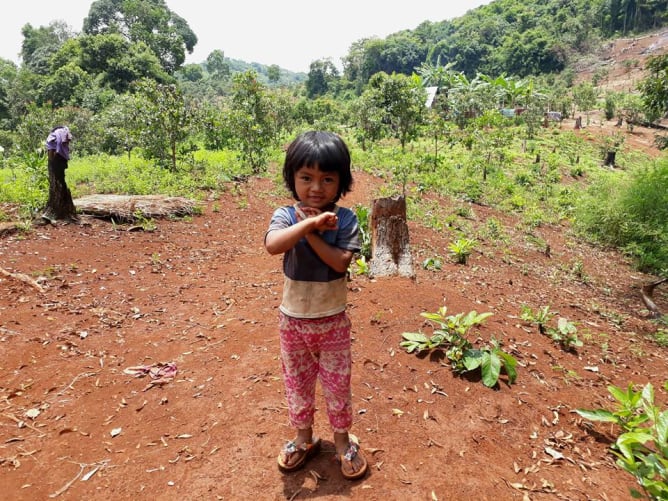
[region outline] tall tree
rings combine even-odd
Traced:
[[[143,78],[149,78],[161,83],[169,83],[173,80],[164,70],[158,58],[152,50],[143,42],[131,43],[118,34],[87,35],[83,35],[78,38],[81,48],[81,66],[89,73],[95,76],[100,86],[110,88],[119,93],[127,91],[132,83]]]
[[[268,150],[274,137],[274,129],[270,105],[265,86],[257,80],[257,74],[250,70],[243,73],[237,73],[233,78],[232,99],[230,121],[232,133],[241,154],[241,158],[249,164],[253,173],[257,174],[265,169],[269,154]]]
[[[53,21],[46,27],[42,26],[35,28],[29,23],[23,26],[22,31],[23,39],[20,56],[25,66],[33,72],[44,75],[49,73],[49,58],[60,49],[61,46],[69,39],[74,38],[74,34],[70,27],[63,21]]]
[[[668,53],[660,56],[656,56],[649,59],[646,66],[649,71],[648,76],[638,85],[645,106],[652,118],[660,118],[668,113]]]
[[[425,103],[426,99],[426,92],[422,85],[420,77],[416,75],[410,77],[402,74],[388,75],[382,71],[372,77],[369,83],[375,106],[384,111],[384,121],[389,124],[393,135],[399,139],[403,151],[407,142],[413,139],[418,134],[418,127],[422,122],[426,109]]]
[[[15,64],[11,61],[0,58],[0,126],[5,124],[2,123],[11,117],[9,98],[9,91],[16,77],[18,69]]]
[[[325,94],[336,87],[334,84],[339,78],[338,70],[329,59],[313,61],[310,65],[308,76],[305,84],[306,90],[306,95],[310,98],[314,98]]]
[[[163,68],[167,73],[172,74],[181,67],[185,60],[185,51],[192,52],[197,42],[197,37],[186,21],[168,8],[164,0],[97,0],[92,3],[88,16],[84,19],[83,32],[90,35],[115,33],[120,34],[133,43],[144,42],[158,58]]]
[[[267,69],[267,75],[269,82],[275,83],[279,81],[280,79],[280,68],[278,65],[274,64],[270,65]]]
[[[589,113],[594,109],[598,95],[597,96],[597,91],[590,82],[582,82],[573,88],[573,99],[579,110],[585,113],[587,118],[587,124],[589,124]]]
[[[360,144],[363,151],[367,150],[368,145],[381,139],[383,132],[383,119],[384,115],[383,110],[376,105],[373,92],[369,89],[352,103],[352,109],[356,127],[354,133],[355,137]]]
[[[206,65],[207,70],[211,77],[220,80],[227,80],[230,75],[230,69],[229,65],[225,60],[224,52],[220,49],[216,49],[207,56]]]
[[[137,83],[137,93],[141,113],[135,117],[137,121],[134,126],[140,144],[151,158],[157,159],[160,164],[168,166],[175,171],[178,154],[187,151],[186,141],[190,136],[194,118],[194,111],[186,102],[179,88],[173,84],[159,84],[149,79],[144,79]]]

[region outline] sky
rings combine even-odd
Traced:
[[[213,50],[221,49],[228,58],[267,65],[276,64],[285,69],[296,72],[308,72],[312,61],[329,58],[340,69],[341,58],[347,54],[351,45],[363,38],[384,38],[393,33],[406,29],[413,30],[424,21],[441,21],[458,17],[477,6],[488,4],[492,0],[405,0],[397,3],[384,0],[338,0],[334,2],[318,2],[311,0],[242,0],[234,3],[194,0],[164,0],[169,9],[185,19],[199,40],[192,54],[187,54],[185,63],[202,63]],[[68,24],[76,34],[80,32],[93,0],[23,0],[12,3],[11,8],[3,10],[0,20],[0,57],[18,63],[23,38],[20,30],[27,22],[34,28],[48,25],[51,21],[60,20]]]

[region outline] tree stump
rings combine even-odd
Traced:
[[[605,155],[604,162],[604,166],[610,167],[613,168],[615,167],[616,157],[616,151],[607,151]]]
[[[63,157],[52,150],[48,150],[49,193],[48,201],[42,217],[51,221],[56,220],[65,220],[72,221],[77,219],[77,212],[69,189],[66,184],[65,177],[65,170],[68,166],[68,161]]]
[[[582,117],[580,116],[576,118],[575,123],[574,129],[576,129],[577,130],[582,128]]]
[[[413,277],[414,273],[410,251],[409,236],[406,215],[406,202],[403,196],[379,198],[373,201],[370,220],[371,240],[371,251],[370,274],[374,276],[388,276],[395,275]]]

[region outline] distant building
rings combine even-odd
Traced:
[[[501,108],[499,111],[503,117],[508,118],[513,118],[516,116],[520,116],[525,110],[526,112],[526,108],[521,108],[517,107],[519,108]]]
[[[431,108],[434,100],[438,91],[438,87],[436,86],[429,86],[431,87],[426,87],[427,95],[425,105],[427,108]]]

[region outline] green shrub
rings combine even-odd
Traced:
[[[597,241],[620,248],[633,258],[639,270],[659,274],[668,273],[668,156],[651,164],[637,169],[627,174],[613,173],[596,181],[576,206],[575,217],[575,226],[583,236],[587,236]]]
[[[668,499],[668,410],[661,411],[654,403],[654,389],[649,382],[639,391],[635,391],[630,383],[625,391],[621,388],[612,385],[608,386],[608,392],[617,400],[616,408],[612,411],[601,409],[596,410],[576,409],[577,413],[586,419],[616,424],[622,431],[611,448],[617,459],[617,464],[623,469],[634,476],[644,492],[646,498],[654,500]],[[643,497],[641,493],[632,488],[631,495],[635,498]]]
[[[476,246],[477,242],[473,239],[464,238],[460,238],[447,245],[450,253],[458,264],[467,264],[470,255]]]
[[[488,345],[477,348],[468,340],[467,335],[471,328],[482,323],[492,314],[488,312],[479,314],[475,311],[453,315],[447,315],[447,307],[443,306],[435,313],[424,312],[420,315],[436,324],[431,337],[421,332],[403,332],[400,346],[409,353],[445,349],[445,355],[450,362],[454,372],[459,374],[480,369],[483,384],[488,387],[496,387],[502,369],[507,373],[509,385],[514,383],[517,377],[516,368],[517,362],[515,358],[501,349],[501,343],[493,337]]]

